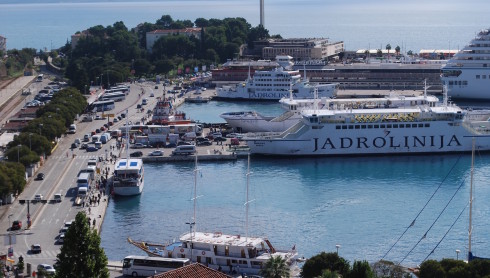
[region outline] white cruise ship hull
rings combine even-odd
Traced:
[[[441,81],[443,81],[443,84],[447,86],[448,97],[449,96],[453,99],[462,99],[485,100],[490,100],[490,68],[454,68],[454,70],[461,70],[461,74],[457,77],[441,77]],[[450,70],[451,68],[447,67],[443,70]],[[480,76],[480,79],[476,79],[476,76]],[[482,77],[485,76],[485,79]]]
[[[278,100],[290,97],[290,93],[286,90],[277,91],[273,89],[261,89],[249,88],[245,85],[240,84],[235,88],[228,87],[218,88],[217,91],[217,98],[223,99],[254,100]],[[303,88],[299,88],[297,93],[293,93],[293,99],[312,99],[314,96],[314,89],[317,88],[318,90],[318,96],[319,98],[323,97],[328,98],[332,97],[335,94],[336,86],[335,84],[327,84],[325,85],[311,86]]]
[[[311,129],[310,127],[299,124],[291,128],[294,132],[282,134],[282,137],[277,136],[254,138],[244,138],[252,154],[298,156],[324,156],[365,155],[411,154],[436,153],[469,152],[472,148],[472,138],[476,137],[476,149],[482,151],[490,151],[490,136],[480,135],[470,132],[463,124],[455,125],[448,121],[424,122],[397,123],[397,127],[402,124],[411,126],[407,128],[380,128],[381,124],[352,124],[353,129],[341,129],[350,125],[336,124],[325,125],[318,129]]]

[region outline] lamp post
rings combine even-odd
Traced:
[[[337,251],[337,255],[338,255],[338,251],[341,246],[342,245],[338,244],[335,246]]]
[[[20,149],[22,145],[19,144],[17,147],[18,151],[18,162],[20,162]]]
[[[8,216],[9,224],[9,246],[11,246],[11,223],[10,219],[12,215],[13,217],[13,214],[9,214]]]
[[[191,250],[190,259],[192,262],[193,248],[193,243],[192,228],[194,224],[195,226],[195,222],[186,222],[187,226],[188,224],[190,228],[190,238],[191,242],[190,246]]]
[[[460,250],[458,249],[455,250],[457,255],[457,260],[459,260],[459,256]]]
[[[31,136],[34,134],[30,133],[29,134],[29,139],[30,147],[30,151],[32,151],[31,138]]]

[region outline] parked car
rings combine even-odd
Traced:
[[[140,148],[144,148],[147,146],[141,143],[136,143],[134,144],[130,147],[136,149]]]
[[[100,131],[105,131],[106,129],[106,127],[105,126],[101,126],[100,129]]]
[[[30,248],[31,253],[41,253],[42,251],[41,245],[39,244],[34,244],[32,245],[31,246],[31,250]]]
[[[142,157],[143,155],[144,154],[140,151],[135,151],[137,152],[132,152],[130,155],[130,157]]]
[[[228,133],[226,136],[226,138],[237,138],[238,134],[236,133]]]
[[[152,93],[151,92],[150,97],[154,97],[154,93]]]
[[[160,150],[156,150],[148,154],[150,156],[163,156],[164,154],[164,152]]]
[[[45,176],[45,174],[43,173],[38,173],[36,177],[36,180],[44,180]]]
[[[14,220],[16,221],[13,221],[11,228],[11,230],[20,230],[22,227],[22,221],[18,220]]]
[[[184,141],[179,141],[177,144],[177,146],[186,145],[192,145],[192,143]]]
[[[115,123],[119,121],[119,118],[114,118],[113,122]]]
[[[72,143],[71,145],[71,149],[75,149],[79,147],[78,146],[76,143]]]
[[[58,236],[57,242],[61,244],[64,243],[65,233],[60,233]]]
[[[88,145],[87,143],[83,143],[80,147],[80,149],[87,149]]]
[[[87,152],[96,152],[98,150],[95,146],[91,145],[92,146],[88,146],[86,149]]]
[[[205,138],[202,138],[205,140],[201,140],[197,141],[197,145],[200,146],[208,146],[212,145],[212,143],[209,139]]]
[[[96,133],[100,133],[102,131],[100,129],[96,129],[95,132]]]
[[[48,264],[39,264],[37,267],[38,272],[43,271],[49,275],[54,275],[55,273],[56,272],[54,267]]]
[[[95,120],[100,120],[103,118],[99,115],[98,114],[95,118]]]

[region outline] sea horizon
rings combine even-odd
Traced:
[[[417,52],[423,49],[462,49],[479,30],[489,27],[485,7],[490,7],[490,3],[477,0],[473,0],[463,6],[456,1],[433,1],[422,5],[422,1],[398,4],[384,3],[380,0],[367,3],[358,0],[338,1],[307,0],[300,3],[290,0],[282,1],[265,1],[265,26],[271,35],[278,34],[285,38],[314,37],[344,42],[346,50],[371,49],[384,49],[388,43],[394,48],[399,45],[404,53],[409,50]],[[153,23],[162,16],[168,14],[175,20],[188,19],[192,21],[200,17],[209,18],[243,17],[253,26],[259,25],[259,1],[225,1],[221,0],[207,1],[192,0],[180,1],[171,0],[159,1],[147,0],[143,2],[127,1],[66,1],[32,0],[21,3],[5,0],[0,0],[0,35],[7,38],[7,49],[20,49],[26,47],[45,50],[56,49],[71,41],[71,35],[97,25],[107,26],[122,21],[129,30],[144,22]],[[472,3],[480,6],[479,10],[470,9]]]

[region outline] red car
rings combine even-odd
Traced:
[[[22,227],[22,222],[19,220],[17,220],[13,222],[12,225],[11,230],[20,230]]]

